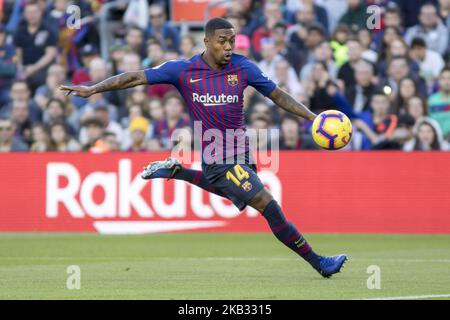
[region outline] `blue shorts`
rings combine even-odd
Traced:
[[[238,209],[242,211],[250,200],[260,191],[264,188],[264,186],[257,175],[257,169],[255,164],[246,163],[238,164],[225,164],[202,164],[202,170],[206,179],[216,188],[225,194],[233,203]]]

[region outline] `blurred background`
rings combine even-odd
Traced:
[[[309,121],[287,114],[251,88],[246,89],[244,104],[247,126],[257,129],[278,129],[267,139],[258,140],[259,147],[270,145],[272,139],[279,139],[281,171],[262,176],[278,198],[294,210],[299,209],[307,231],[450,232],[450,225],[444,213],[450,211],[448,167],[450,159],[446,152],[418,152],[423,151],[448,151],[450,140],[450,0],[398,0],[394,1],[372,0],[223,0],[219,1],[85,0],[0,0],[0,140],[1,188],[5,201],[0,217],[3,231],[62,230],[70,231],[93,230],[72,217],[111,218],[150,218],[170,216],[186,219],[191,215],[206,218],[218,215],[224,218],[237,217],[236,209],[225,200],[216,200],[196,191],[196,198],[169,182],[145,184],[133,180],[144,164],[167,156],[174,146],[171,136],[175,129],[185,128],[192,133],[192,125],[184,101],[172,85],[143,86],[95,95],[87,99],[64,95],[58,88],[62,84],[93,84],[118,73],[153,67],[171,59],[188,58],[203,51],[203,24],[211,17],[226,17],[236,28],[235,52],[249,57],[282,88],[316,112],[328,109],[342,110],[353,120],[354,136],[344,152],[318,151],[311,137]],[[319,227],[320,216],[336,211],[348,216],[327,227]],[[177,146],[188,151],[193,145],[192,134],[187,134]],[[244,221],[245,230],[265,230],[262,224],[256,227]],[[409,229],[404,226],[405,217],[418,223]],[[57,217],[71,222],[51,226]],[[317,209],[317,203],[328,197],[331,201]],[[161,199],[171,204],[157,208]],[[203,207],[195,207],[199,200],[207,202]],[[350,226],[356,221],[366,221],[364,225]],[[304,195],[302,204],[297,204],[299,194]],[[392,150],[387,153],[373,150]]]

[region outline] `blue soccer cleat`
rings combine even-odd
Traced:
[[[182,166],[178,159],[169,157],[166,160],[153,162],[144,168],[141,174],[141,178],[144,179],[165,178],[170,179],[180,170],[181,170]]]
[[[333,274],[338,273],[339,273],[344,264],[347,259],[347,255],[342,254],[341,255],[331,256],[330,257],[322,256],[319,257],[319,268],[315,269],[325,278],[330,278]]]

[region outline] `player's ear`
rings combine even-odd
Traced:
[[[206,48],[210,47],[209,46],[209,38],[208,37],[204,37],[204,43]]]

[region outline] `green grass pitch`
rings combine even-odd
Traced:
[[[426,297],[450,299],[450,235],[368,235],[312,234],[306,235],[315,250],[322,254],[348,253],[349,258],[342,272],[329,279],[324,279],[306,263],[281,244],[270,234],[241,234],[181,233],[132,236],[108,236],[85,234],[0,234],[0,299],[351,299],[405,297]],[[75,264],[81,269],[81,289],[67,290],[67,267]],[[381,289],[367,289],[367,279],[372,275],[367,273],[367,268],[371,265],[379,266],[381,273]]]

